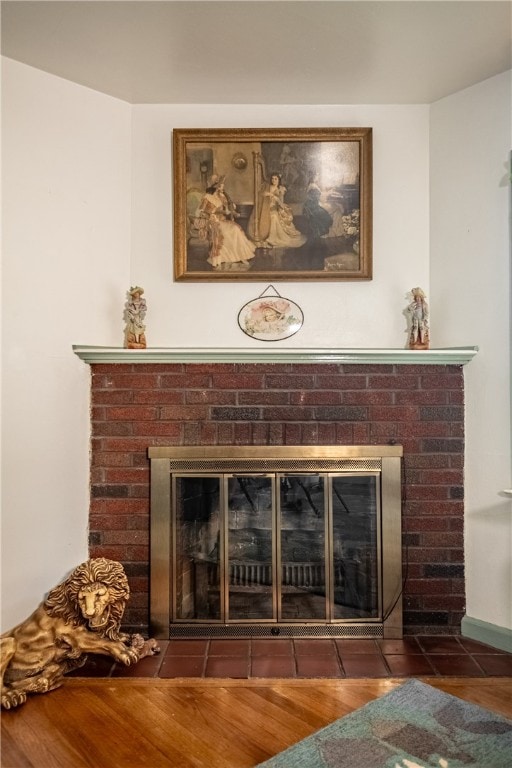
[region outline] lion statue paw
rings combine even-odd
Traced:
[[[1,700],[1,707],[6,710],[13,709],[25,703],[27,698],[26,693],[9,690],[4,693],[2,691]]]
[[[146,640],[140,635],[128,635],[120,632],[121,619],[130,593],[127,578],[121,563],[103,558],[95,558],[79,565],[63,583],[51,590],[46,599],[28,619],[0,637],[1,661],[1,706],[5,709],[12,709],[25,703],[28,693],[43,693],[59,687],[66,673],[82,665],[88,653],[108,655],[127,666],[161,651],[155,639]]]
[[[130,643],[132,648],[136,649],[140,659],[149,656],[157,655],[161,650],[156,640],[151,638],[146,640],[139,634],[133,634],[130,638]]]

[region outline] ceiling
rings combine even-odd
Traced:
[[[2,1],[2,55],[131,103],[274,104],[396,104],[429,103],[495,75],[512,67],[511,22],[512,1],[445,0],[392,0],[347,2],[335,0],[190,0],[186,2],[116,1],[59,2]]]

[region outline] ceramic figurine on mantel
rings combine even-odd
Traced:
[[[412,302],[408,305],[407,310],[410,317],[411,326],[409,333],[409,349],[418,350],[428,350],[430,345],[429,314],[429,309],[424,291],[420,287],[416,287],[410,290],[412,297]]]
[[[127,293],[127,299],[124,316],[126,322],[124,347],[128,349],[146,349],[145,325],[144,321],[147,309],[146,302],[142,296],[145,290],[139,286],[133,286]]]

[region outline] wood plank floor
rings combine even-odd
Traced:
[[[68,678],[63,687],[48,694],[31,697],[21,709],[2,712],[2,768],[207,768],[251,768],[331,722],[404,683],[405,679],[296,679],[292,680],[178,679],[98,679]],[[419,679],[447,692],[490,709],[512,719],[512,678],[424,677]]]

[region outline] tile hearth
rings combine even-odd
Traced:
[[[157,656],[145,659],[130,668],[123,667],[104,656],[90,656],[85,666],[70,675],[74,677],[211,678],[374,678],[428,676],[486,677],[499,676],[512,676],[512,653],[508,653],[466,638],[441,636],[418,636],[401,640],[363,639],[204,639],[161,641],[161,653]]]

